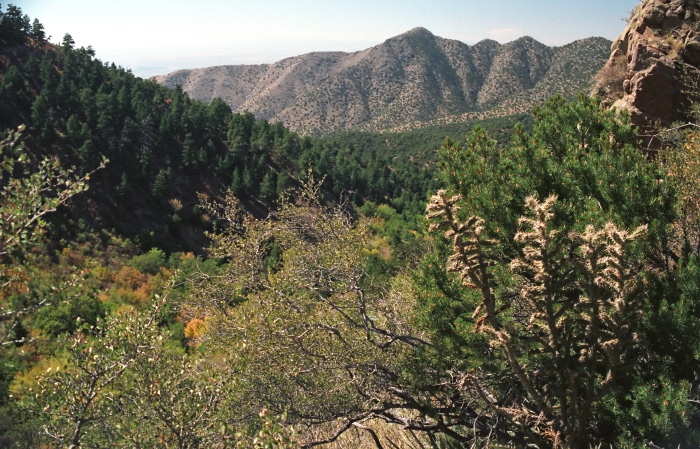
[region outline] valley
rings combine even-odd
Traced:
[[[0,447],[24,449],[83,448],[315,448],[563,448],[620,447],[691,448],[700,446],[700,390],[697,384],[700,348],[700,139],[696,109],[700,4],[681,0],[643,0],[629,16],[618,40],[590,37],[552,48],[526,36],[504,44],[487,39],[470,46],[417,27],[365,50],[308,53],[263,65],[215,66],[142,80],[127,69],[97,59],[95,49],[77,45],[70,34],[52,43],[41,24],[10,4],[0,12],[0,160]]]

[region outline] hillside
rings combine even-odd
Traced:
[[[319,52],[288,58],[272,64],[220,66],[175,72],[154,78],[158,83],[171,87],[179,85],[193,98],[207,102],[219,96],[235,111],[249,111],[273,122],[280,121],[292,130],[302,134],[320,135],[352,130],[383,132],[410,129],[424,124],[474,120],[526,111],[534,105],[555,94],[570,96],[590,89],[593,76],[609,56],[610,41],[602,38],[587,38],[559,47],[549,47],[527,36],[503,45],[491,40],[485,40],[471,46],[461,42],[436,36],[424,28],[416,28],[374,47],[353,53]]]
[[[134,76],[130,71],[97,60],[91,48],[76,48],[69,37],[59,46],[21,33],[11,40],[0,34],[0,129],[15,129],[24,124],[22,142],[35,159],[56,156],[64,167],[75,167],[79,173],[91,172],[105,156],[110,162],[91,178],[90,190],[55,215],[54,239],[73,240],[82,232],[107,230],[130,240],[146,251],[154,246],[167,251],[192,251],[201,255],[208,242],[204,233],[212,224],[199,206],[201,196],[220,197],[231,187],[245,210],[260,218],[276,205],[277,196],[306,176],[309,169],[326,181],[324,188],[329,200],[350,196],[355,205],[368,201],[391,204],[414,215],[423,212],[426,191],[434,190],[431,172],[434,152],[448,133],[436,127],[424,145],[416,139],[412,145],[388,146],[386,136],[348,136],[343,141],[304,138],[282,126],[246,113],[233,113],[220,99],[207,104],[190,98],[182,89],[173,89]],[[457,134],[465,135],[471,126],[462,123]]]

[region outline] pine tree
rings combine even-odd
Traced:
[[[277,198],[277,178],[276,174],[272,171],[268,171],[265,175],[260,185],[260,199],[266,206],[271,206]]]
[[[31,37],[41,42],[45,42],[46,38],[45,30],[43,24],[40,23],[38,19],[34,19],[32,24],[31,33],[30,32]]]
[[[242,176],[238,167],[236,167],[233,172],[232,177],[231,185],[230,187],[232,192],[237,198],[241,198],[242,196],[246,194],[245,186],[244,185]]]

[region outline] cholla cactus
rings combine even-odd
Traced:
[[[484,220],[476,216],[469,217],[466,221],[460,223],[457,217],[461,196],[457,195],[448,198],[445,190],[440,190],[432,198],[426,209],[428,219],[433,220],[429,230],[444,230],[444,236],[452,241],[453,253],[447,261],[447,270],[459,274],[465,286],[481,290],[483,301],[473,314],[474,318],[479,317],[475,331],[479,329],[483,324],[496,325],[495,317],[502,309],[497,309],[491,282],[492,277],[488,270],[490,263],[489,258],[483,253],[483,247],[497,243],[492,240],[483,239],[482,234],[484,230]]]
[[[614,370],[622,366],[624,353],[638,338],[630,328],[638,309],[639,275],[639,267],[633,264],[629,255],[631,243],[645,234],[647,227],[641,226],[632,231],[618,229],[613,223],[607,223],[603,229],[597,230],[592,226],[588,226],[582,234],[571,234],[580,244],[582,277],[579,283],[583,294],[577,308],[587,323],[586,330],[586,338],[590,343],[581,353],[581,362],[598,361],[604,356],[609,367],[605,383],[611,382],[615,376]]]
[[[496,293],[502,278],[494,278],[490,267],[503,264],[484,251],[484,246],[494,243],[483,237],[486,222],[475,215],[460,223],[457,217],[459,196],[448,197],[444,190],[432,197],[427,210],[432,230],[442,230],[452,243],[453,251],[447,262],[447,270],[458,273],[464,285],[480,290],[483,300],[474,313],[475,331],[485,333],[506,362],[513,380],[525,394],[520,397],[498,397],[498,392],[488,387],[488,378],[473,374],[465,375],[462,384],[479,396],[487,407],[524,428],[535,429],[539,436],[555,447],[575,446],[584,440],[592,404],[607,394],[612,383],[624,373],[625,358],[636,339],[634,317],[639,290],[639,267],[630,251],[631,244],[646,232],[645,226],[629,231],[618,229],[612,222],[599,229],[589,225],[583,233],[565,233],[554,226],[556,196],[551,196],[541,202],[532,195],[525,200],[530,213],[519,220],[519,230],[513,238],[521,247],[521,256],[509,261],[511,276],[510,298]]]
[[[515,241],[524,245],[523,250],[523,258],[517,258],[511,261],[510,268],[514,274],[519,274],[526,282],[521,283],[520,297],[530,304],[534,311],[531,315],[528,326],[538,326],[538,319],[546,319],[547,314],[561,312],[561,307],[567,307],[561,299],[561,293],[565,290],[568,279],[564,266],[568,261],[562,257],[562,242],[558,239],[560,235],[559,231],[550,227],[550,222],[553,217],[551,210],[556,200],[556,196],[550,196],[541,204],[535,197],[531,196],[526,199],[526,204],[534,214],[534,218],[526,217],[521,217],[519,221],[521,229],[514,237]],[[556,329],[558,324],[555,317],[553,322],[549,323],[550,337],[554,338],[557,334]],[[549,344],[555,343],[551,340]]]

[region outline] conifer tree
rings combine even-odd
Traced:
[[[23,14],[21,8],[11,4],[7,6],[7,7],[5,12],[0,15],[0,36],[4,39],[11,43],[20,43],[28,34],[30,30],[30,18],[25,14]]]
[[[46,41],[46,35],[44,27],[38,19],[34,19],[32,23],[31,33],[31,37],[41,42]]]
[[[271,206],[277,198],[277,178],[276,174],[272,171],[268,171],[264,176],[260,185],[260,199],[266,206]]]

